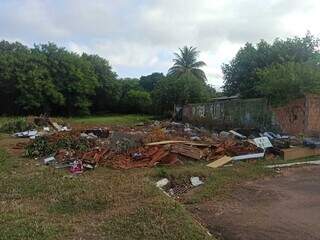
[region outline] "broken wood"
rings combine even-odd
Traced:
[[[246,139],[247,137],[233,130],[230,130],[229,133],[230,133],[241,139]]]
[[[179,144],[181,145],[173,145],[171,151],[171,152],[175,153],[191,158],[198,160],[200,160],[203,156],[203,152],[199,149],[195,147]]]
[[[209,167],[213,168],[217,168],[226,164],[231,161],[232,161],[232,157],[226,156],[223,157],[207,165]]]
[[[144,144],[147,146],[163,145],[170,144],[182,144],[194,146],[205,147],[210,147],[211,145],[212,144],[204,143],[192,142],[188,141],[174,140],[170,140],[166,141],[155,142]]]

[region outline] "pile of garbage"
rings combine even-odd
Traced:
[[[61,132],[70,131],[71,129],[65,124],[59,124],[50,118],[45,115],[41,115],[40,117],[30,117],[26,119],[20,120],[16,120],[9,122],[8,123],[9,127],[11,124],[13,129],[14,129],[21,125],[21,123],[24,123],[24,128],[28,127],[29,129],[24,130],[17,132],[14,133],[13,136],[23,138],[27,138],[34,139],[38,136],[43,136],[49,134],[47,133]],[[19,128],[17,129],[21,129],[21,127]]]
[[[160,165],[179,165],[191,160],[206,162],[208,167],[216,168],[235,161],[266,158],[273,159],[282,155],[282,150],[296,144],[303,144],[300,140],[294,137],[267,132],[261,133],[257,130],[239,129],[217,132],[213,132],[187,124],[167,121],[156,121],[151,124],[141,125],[130,127],[95,128],[75,129],[60,125],[45,117],[34,118],[35,125],[42,127],[42,131],[36,130],[31,130],[26,133],[18,133],[14,136],[26,136],[32,138],[25,148],[25,156],[36,158],[46,164],[52,165],[57,168],[67,168],[72,173],[81,173],[86,170],[93,169],[98,166],[107,166],[115,169],[148,168]],[[306,143],[314,145],[314,141],[310,140]]]

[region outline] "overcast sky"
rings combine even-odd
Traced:
[[[303,36],[309,30],[315,35],[319,37],[320,29],[320,0],[209,0],[44,0],[0,0],[0,39],[12,41],[19,41],[30,46],[34,43],[44,43],[51,41],[79,53],[85,52],[98,54],[108,59],[116,72],[122,77],[138,77],[155,72],[166,72],[172,64],[173,52],[185,45],[196,46],[201,52],[201,59],[208,64],[204,69],[211,84],[220,87],[223,83],[221,69],[221,64],[230,61],[239,48],[246,42],[251,42],[255,43],[261,39],[271,41],[277,37]]]

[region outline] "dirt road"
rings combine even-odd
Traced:
[[[221,239],[228,240],[320,240],[320,166],[315,167],[302,167],[283,170],[281,175],[274,178],[267,179],[250,182],[244,184],[233,191],[232,196],[229,200],[223,200],[206,203],[191,207],[190,209],[197,218],[206,225],[211,232],[220,235]]]

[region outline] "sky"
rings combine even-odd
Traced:
[[[218,87],[223,86],[223,75],[221,71],[221,64],[229,62],[240,48],[247,42],[257,43],[261,38],[271,42],[277,37],[284,38],[296,36],[303,36],[309,31],[315,36],[320,37],[320,29],[318,25],[320,21],[320,0],[189,0],[23,0],[0,0],[0,38],[9,41],[18,41],[29,46],[40,43],[54,42],[76,53],[86,52],[92,54],[97,54],[107,59],[120,77],[138,77],[156,72],[166,73],[172,64],[173,52],[186,45],[196,47],[200,52],[200,59],[206,62],[207,66],[203,68],[211,85]]]

